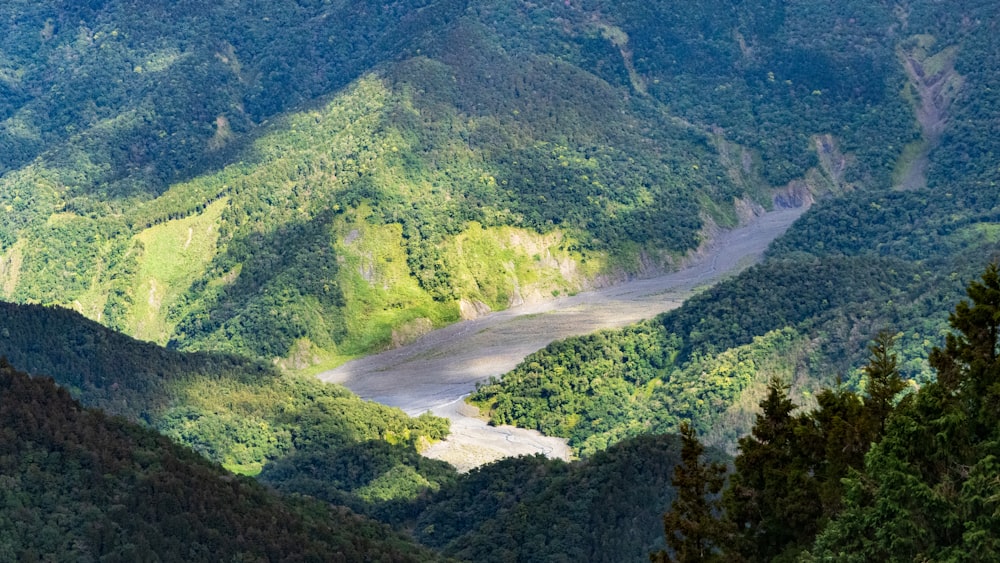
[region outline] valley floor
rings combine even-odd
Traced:
[[[631,324],[677,307],[695,291],[754,264],[772,240],[781,235],[807,208],[774,210],[737,229],[722,233],[682,270],[651,278],[634,280],[610,287],[535,304],[528,304],[452,325],[428,334],[410,345],[353,361],[318,376],[321,380],[343,384],[361,397],[401,408],[413,416],[428,411],[452,420],[452,436],[428,449],[424,455],[450,462],[463,471],[508,456],[539,453],[568,460],[571,452],[563,439],[542,436],[539,432],[511,427],[492,427],[476,416],[475,409],[461,400],[475,389],[475,383],[509,372],[529,354],[556,340]]]

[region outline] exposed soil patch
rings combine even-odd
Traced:
[[[926,172],[929,154],[936,146],[946,126],[950,108],[958,96],[964,83],[964,77],[957,73],[954,66],[959,48],[952,46],[931,55],[935,40],[932,36],[920,35],[908,39],[899,46],[897,53],[909,79],[909,84],[915,94],[914,105],[917,119],[922,131],[922,140],[907,149],[903,156],[903,162],[897,176],[897,189],[917,189],[926,186]]]

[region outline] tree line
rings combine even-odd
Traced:
[[[908,386],[900,376],[891,334],[883,333],[874,341],[865,371],[868,385],[864,395],[838,387],[819,394],[817,409],[797,413],[781,381],[772,381],[751,435],[743,438],[725,489],[719,497],[724,467],[701,459],[701,447],[691,427],[685,427],[681,463],[673,476],[679,499],[663,519],[668,549],[652,554],[652,560],[696,561],[715,560],[767,561],[990,560],[999,555],[997,507],[1000,490],[996,482],[997,405],[1000,400],[1000,270],[995,262],[966,287],[968,299],[959,303],[948,319],[954,332],[928,358],[938,378],[901,397]]]

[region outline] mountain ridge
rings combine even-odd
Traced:
[[[839,57],[853,64],[892,55],[888,38],[868,46],[854,45],[850,30],[827,31],[798,45],[807,34],[798,19],[764,23],[784,9],[748,2],[719,13],[713,1],[697,6],[690,19],[645,17],[661,7],[629,2],[615,7],[599,2],[533,5],[397,2],[389,5],[301,4],[276,17],[275,5],[256,3],[238,18],[250,24],[240,39],[230,23],[191,37],[233,8],[218,5],[194,28],[176,32],[170,24],[133,21],[111,0],[81,18],[81,43],[67,46],[71,20],[53,18],[50,41],[80,54],[82,69],[101,59],[101,49],[135,60],[123,85],[138,88],[157,73],[165,80],[200,60],[198,71],[221,73],[189,123],[178,122],[175,113],[133,109],[115,86],[100,85],[123,111],[113,118],[90,120],[91,138],[51,136],[64,149],[44,151],[30,164],[0,177],[0,197],[20,213],[4,220],[4,296],[22,302],[60,303],[136,336],[186,349],[225,349],[294,366],[328,365],[393,345],[422,326],[440,327],[461,317],[463,301],[474,308],[504,309],[526,291],[538,295],[578,291],[602,275],[671,268],[703,238],[705,225],[734,226],[744,205],[772,206],[772,194],[788,189],[813,195],[874,185],[886,172],[884,140],[908,134],[902,99],[888,94],[903,70],[883,65],[888,82],[805,72],[802,61],[774,66],[787,52],[830,66],[826,45],[847,45]],[[273,70],[279,53],[291,69],[305,63],[287,50],[310,36],[343,28],[365,54],[346,63],[344,47],[330,42],[305,49],[322,71],[308,75]],[[183,222],[213,224],[214,234],[179,260],[184,275],[161,277],[165,230],[185,231]],[[137,164],[176,142],[195,161],[201,145],[206,165],[177,160],[175,172],[144,171]],[[103,145],[116,136],[144,138],[162,121],[167,139],[122,155]],[[528,254],[504,242],[511,227],[518,237],[560,236],[543,251]],[[683,52],[706,64],[706,74],[696,81],[676,58]],[[772,116],[784,105],[801,110],[801,128]],[[202,91],[183,81],[170,109]],[[101,180],[107,170],[136,185],[114,196],[116,181]],[[885,111],[858,110],[851,88]],[[666,74],[676,70],[692,80],[690,90]],[[278,23],[301,34],[286,38],[275,32]],[[357,249],[344,242],[356,231],[363,236]],[[862,29],[877,30],[882,8]],[[158,48],[141,44],[145,35],[158,37]],[[32,11],[42,30],[46,7]],[[735,91],[760,92],[743,103]],[[277,49],[270,57],[260,54],[263,44]],[[38,59],[33,72],[50,63]]]

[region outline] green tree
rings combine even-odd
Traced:
[[[919,392],[904,399],[888,419],[885,437],[867,454],[864,469],[847,480],[844,511],[818,536],[814,554],[820,558],[850,561],[875,560],[996,560],[1000,555],[1000,489],[996,474],[1000,452],[1000,422],[997,407],[1000,403],[1000,364],[997,357],[997,336],[1000,325],[1000,278],[996,264],[991,264],[978,280],[967,285],[968,300],[959,303],[949,321],[957,333],[947,336],[945,348],[933,350],[929,361],[938,373],[938,381],[925,385]]]
[[[786,386],[775,378],[769,383],[767,396],[761,404],[762,411],[757,417],[751,435],[740,440],[740,453],[734,461],[735,472],[724,495],[724,501],[727,517],[736,527],[736,536],[732,547],[749,561],[770,561],[783,555],[790,546],[795,546],[814,536],[822,510],[814,473],[814,462],[802,442],[803,430],[802,420],[791,415],[796,406],[789,399]]]
[[[873,343],[869,348],[870,352],[869,363],[863,368],[868,379],[867,386],[867,398],[865,407],[876,432],[880,435],[884,433],[886,420],[893,408],[895,399],[899,393],[905,389],[906,385],[899,372],[897,362],[897,355],[891,351],[894,343],[895,336],[886,331],[880,331],[876,337]]]
[[[819,519],[829,518],[840,510],[843,487],[841,480],[852,469],[860,469],[872,441],[872,427],[867,422],[869,418],[866,405],[858,394],[839,386],[834,389],[828,389],[817,394],[818,409],[800,417],[800,447],[804,450],[798,454],[807,461],[804,465],[808,466],[814,479],[822,510],[816,514]],[[815,535],[804,538],[803,547],[812,544]],[[823,524],[820,520],[812,525],[814,535]]]
[[[708,561],[722,558],[720,548],[726,536],[725,524],[719,517],[719,503],[718,496],[725,482],[726,469],[725,464],[703,461],[704,448],[698,439],[695,430],[687,421],[680,426],[682,440],[681,463],[675,468],[672,480],[677,496],[668,512],[662,517],[668,550],[662,550],[649,556],[654,563]]]
[[[971,281],[966,290],[971,302],[961,301],[949,318],[949,323],[959,333],[947,335],[944,349],[936,349],[930,354],[929,361],[938,374],[938,382],[951,392],[956,392],[972,402],[967,406],[974,408],[991,394],[996,394],[997,345],[1000,322],[1000,276],[998,264],[994,261],[981,276],[982,282]]]

